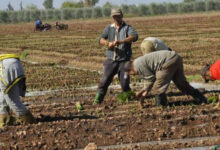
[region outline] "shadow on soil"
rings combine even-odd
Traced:
[[[50,122],[57,121],[61,121],[65,120],[63,121],[78,119],[98,119],[98,117],[89,115],[84,114],[86,115],[79,116],[77,115],[69,116],[65,117],[67,116],[62,116],[52,117],[48,115],[44,116],[41,117],[43,118],[38,118],[37,117],[36,122]]]

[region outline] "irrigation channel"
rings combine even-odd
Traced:
[[[120,149],[138,146],[142,148],[143,147],[145,147],[151,145],[151,146],[158,145],[172,144],[179,143],[179,144],[184,143],[196,142],[201,141],[210,140],[219,139],[220,137],[220,136],[213,136],[209,137],[199,137],[193,138],[177,139],[170,140],[158,141],[143,142],[137,143],[133,143],[127,144],[115,145],[103,146],[97,147],[102,150],[104,149],[107,150],[116,149]],[[207,150],[213,147],[211,146],[207,146],[203,147],[198,147],[186,148],[182,148],[176,150]],[[83,148],[81,149],[76,149],[79,150],[83,150]]]
[[[97,86],[91,86],[87,87],[75,88],[67,89],[69,88],[64,89],[60,88],[62,89],[51,90],[39,91],[31,91],[26,93],[27,98],[28,97],[35,96],[42,96],[48,94],[52,94],[56,92],[62,91],[75,90],[81,90],[79,89],[86,90],[96,90],[97,88]],[[203,89],[205,91],[220,91],[220,86],[218,85],[205,84],[201,83],[191,82],[190,85],[191,85],[195,88],[199,89]],[[120,85],[113,85],[109,86],[109,88],[114,89],[120,89]],[[143,83],[139,83],[134,86],[132,86],[133,88],[143,86]]]

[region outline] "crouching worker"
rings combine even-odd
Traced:
[[[2,128],[7,125],[12,124],[13,124],[13,120],[14,121],[21,123],[32,123],[34,122],[34,118],[30,112],[22,103],[19,96],[25,97],[26,88],[24,72],[22,65],[19,60],[19,56],[11,54],[1,54],[0,57],[0,80],[1,78],[0,85],[0,115],[0,128]],[[12,117],[11,111],[15,114],[15,118]]]
[[[134,60],[135,61],[131,64],[126,64],[126,68],[130,68],[130,75],[142,75],[147,82],[146,83],[145,88],[144,88],[140,91],[136,93],[136,97],[141,98],[146,97],[151,89],[152,89],[152,94],[156,95],[155,96],[157,106],[161,106],[160,105],[164,106],[168,105],[166,95],[165,93],[169,85],[171,80],[174,82],[178,89],[187,94],[191,95],[196,101],[198,103],[206,102],[206,98],[204,97],[202,93],[192,87],[187,81],[184,75],[182,59],[175,51],[162,50],[164,51],[158,51],[149,53]]]
[[[200,73],[201,73],[201,75],[203,78],[205,82],[206,83],[210,81],[211,79],[211,81],[220,80],[220,59],[218,60],[213,64],[211,66],[208,64],[205,65],[202,69]],[[219,96],[219,101],[217,105],[218,108],[220,108],[220,94]]]
[[[143,55],[156,51],[163,50],[171,50],[171,49],[167,47],[167,46],[161,39],[154,37],[146,37],[142,42],[140,46],[141,50]]]

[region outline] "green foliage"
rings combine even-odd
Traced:
[[[75,10],[75,17],[76,19],[83,18],[84,18],[84,13],[83,9],[79,9],[81,8]]]
[[[3,23],[7,23],[9,21],[8,18],[8,13],[5,11],[0,11],[0,22]]]
[[[137,6],[135,5],[130,5],[129,8],[129,13],[133,15],[138,15],[138,11],[139,13]]]
[[[75,9],[66,8],[64,9],[62,9],[61,16],[62,19],[66,20],[71,19],[75,17],[74,10]]]
[[[148,6],[143,4],[140,4],[138,7],[138,11],[140,16],[145,16],[150,15],[150,11]]]
[[[104,17],[109,17],[111,14],[111,8],[109,7],[104,7],[103,6],[102,11]]]
[[[121,7],[122,12],[125,14],[129,13],[129,6],[125,4],[122,4]]]
[[[90,8],[85,8],[84,11],[83,15],[84,13],[84,18],[92,18],[92,9]]]
[[[75,2],[68,1],[63,3],[62,4],[61,8],[83,8],[84,6],[84,5],[82,1],[76,2]]]
[[[81,102],[76,102],[76,109],[79,111],[84,109],[82,104],[79,103]]]
[[[150,11],[152,15],[156,15],[163,14],[167,13],[167,8],[166,10],[165,4],[161,4],[151,3],[149,6]]]
[[[212,96],[208,98],[207,102],[212,104],[216,104],[218,100],[218,96]]]
[[[96,7],[93,9],[92,16],[93,18],[97,18],[102,17],[102,11],[101,7]]]
[[[97,2],[98,4],[99,0],[84,0],[84,6],[87,7],[92,7],[96,5]]]
[[[122,92],[118,95],[117,96],[116,98],[119,103],[126,103],[130,100],[135,97],[135,93],[133,91],[129,91],[127,92]]]
[[[194,11],[198,12],[203,11],[207,10],[206,9],[206,6],[204,1],[200,1],[193,3],[194,7]]]
[[[10,11],[9,14],[9,22],[13,22],[14,23],[18,22],[17,17],[18,19],[18,12],[14,11]]]
[[[168,13],[177,13],[178,11],[178,4],[172,3],[168,3],[166,4],[167,12]]]
[[[103,8],[112,8],[113,6],[110,2],[106,2],[103,6]]]
[[[52,9],[47,9],[46,12],[46,19],[48,20],[52,20],[54,17],[54,10]]]
[[[21,54],[20,59],[22,60],[26,59],[26,58],[28,54],[28,53],[29,52],[25,51]]]
[[[184,0],[185,3],[196,2],[198,0]]]
[[[187,13],[195,11],[194,10],[192,3],[180,3],[179,5],[178,12],[181,13]]]
[[[194,75],[190,75],[186,76],[187,81],[189,82],[201,80],[201,76],[198,74]]]
[[[40,10],[32,10],[30,13],[31,20],[33,21],[39,18],[40,18],[41,13]]]
[[[46,9],[52,9],[53,7],[53,0],[45,0],[43,4],[43,5],[45,8]]]
[[[9,11],[14,11],[14,9],[10,3],[9,1],[8,8]]]
[[[61,10],[57,9],[56,10],[55,8],[54,13],[53,19],[56,20],[60,20],[61,18]]]
[[[26,10],[37,10],[38,9],[36,5],[32,4],[26,6]]]

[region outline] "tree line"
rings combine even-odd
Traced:
[[[111,7],[120,7],[125,15],[126,16],[149,16],[166,14],[179,13],[201,12],[208,11],[213,11],[220,10],[220,0],[207,0],[203,1],[201,0],[189,1],[188,2],[176,3],[152,3],[148,5],[143,4],[137,5],[129,5],[123,4],[119,6],[115,6],[108,2],[101,7],[95,7],[95,3],[88,3],[86,8],[84,4],[83,7],[66,7],[59,9],[50,8],[51,6],[41,10],[37,9],[22,9],[18,11],[10,10],[0,11],[0,23],[8,23],[29,22],[34,21],[38,18],[45,20],[67,20],[85,18],[94,18],[109,17],[111,12]],[[88,1],[86,0],[83,2]],[[92,2],[98,2],[97,1]]]

